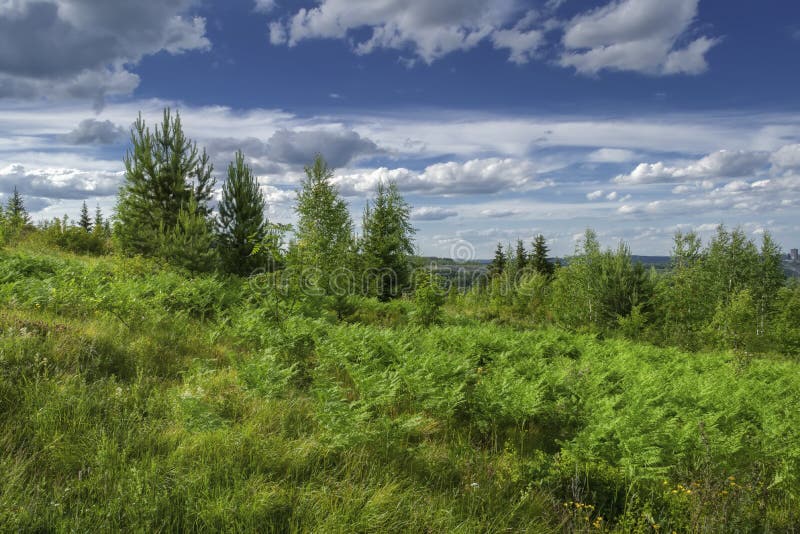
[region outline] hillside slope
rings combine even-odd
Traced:
[[[613,531],[628,532],[793,531],[800,521],[800,364],[787,360],[737,356],[732,353],[690,353],[554,330],[522,330],[449,315],[444,325],[423,329],[409,324],[413,303],[360,300],[347,322],[303,309],[276,317],[270,310],[270,296],[245,280],[212,276],[192,277],[139,259],[87,258],[19,249],[0,253],[0,473],[0,526],[9,531],[242,531],[389,532]]]

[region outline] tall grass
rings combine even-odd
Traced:
[[[0,531],[180,531],[451,532],[564,531],[651,532],[794,531],[800,522],[800,430],[800,364],[789,359],[744,357],[728,352],[694,354],[548,329],[531,331],[451,316],[441,325],[423,329],[408,319],[412,304],[363,301],[345,322],[329,314],[270,319],[240,279],[186,275],[143,260],[107,257],[90,260],[70,255],[14,250],[0,253],[0,473]]]

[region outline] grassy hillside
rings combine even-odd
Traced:
[[[246,280],[209,275],[192,277],[140,259],[90,258],[16,248],[0,254],[0,531],[163,531],[468,532],[547,531],[628,532],[796,531],[800,514],[800,363],[788,359],[751,357],[729,353],[689,353],[550,329],[530,330],[477,321],[450,309],[443,325],[425,329],[412,325],[413,302],[357,300],[344,320],[309,306],[277,317],[270,311],[269,296]]]

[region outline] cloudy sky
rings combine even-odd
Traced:
[[[707,236],[717,224],[740,225],[754,237],[768,228],[785,249],[800,246],[800,3],[792,1],[710,0],[251,0],[0,0],[0,192],[5,199],[16,184],[36,219],[77,214],[82,201],[113,209],[130,127],[139,112],[152,124],[166,105],[181,111],[186,132],[213,155],[219,181],[235,149],[242,148],[263,184],[273,221],[292,222],[294,193],[304,166],[320,151],[336,169],[336,180],[359,222],[364,203],[380,180],[395,179],[412,204],[420,253],[446,256],[472,246],[479,257],[489,257],[495,244],[544,233],[559,256],[573,251],[575,235],[593,226],[606,246],[625,239],[637,254],[668,254],[675,230],[694,228]]]

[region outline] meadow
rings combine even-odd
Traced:
[[[800,362],[774,351],[754,353],[725,349],[692,352],[606,334],[480,315],[460,297],[446,298],[439,322],[424,326],[416,319],[421,303],[407,297],[386,302],[354,295],[345,311],[304,304],[273,314],[270,291],[243,276],[189,273],[154,259],[116,255],[87,256],[23,240],[0,253],[0,530],[30,532],[314,531],[326,532],[795,532],[800,524]]]

